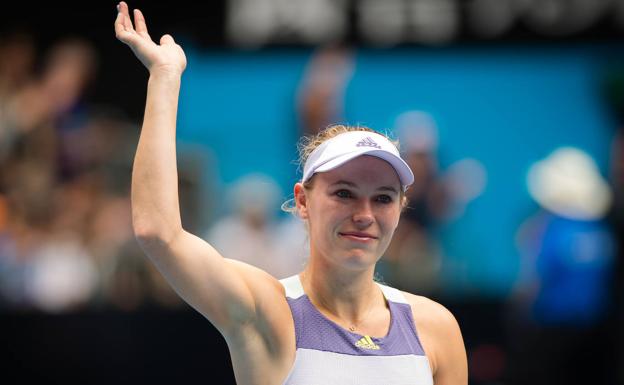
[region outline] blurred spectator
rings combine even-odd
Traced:
[[[35,51],[33,39],[31,35],[24,31],[15,31],[0,39],[0,100],[4,100],[12,95],[22,86],[30,80],[33,74],[35,55]]]
[[[10,102],[15,94],[19,93],[20,89],[32,81],[35,56],[35,50],[33,40],[31,36],[24,32],[15,32],[5,37],[0,40],[0,162],[6,159],[16,137],[17,133],[13,125],[7,124],[9,120],[7,116]]]
[[[515,384],[536,383],[597,384],[610,383],[610,359],[613,355],[610,336],[603,329],[611,304],[611,287],[615,249],[613,236],[604,219],[612,201],[612,192],[600,174],[594,160],[580,149],[564,147],[556,150],[545,159],[537,162],[530,168],[527,178],[529,193],[540,206],[539,211],[523,223],[518,233],[518,243],[521,253],[523,269],[513,299],[512,310],[509,316],[512,353],[510,379]]]
[[[47,58],[46,67],[41,83],[43,96],[55,101],[52,112],[55,120],[57,134],[59,138],[59,177],[64,179],[72,177],[80,172],[74,154],[79,153],[79,142],[73,137],[83,136],[82,131],[86,129],[89,118],[89,111],[84,99],[85,94],[96,74],[97,55],[95,49],[89,42],[78,39],[66,39],[56,44]]]
[[[443,253],[438,234],[439,226],[460,216],[469,202],[481,194],[485,186],[485,170],[478,161],[471,159],[463,159],[454,163],[444,171],[440,169],[437,156],[438,148],[438,133],[435,121],[429,114],[423,111],[406,111],[397,117],[395,125],[395,133],[399,140],[403,157],[414,173],[415,182],[407,191],[408,204],[401,216],[399,225],[384,258],[378,265],[378,271],[385,280],[405,290],[423,295],[435,297],[440,294]]]
[[[302,130],[301,135],[313,135],[330,124],[334,124],[342,120],[344,95],[346,86],[352,75],[354,66],[351,49],[341,46],[333,45],[319,48],[312,56],[306,70],[300,86],[297,102],[298,113]]]
[[[609,218],[614,230],[618,244],[618,256],[615,271],[614,299],[616,306],[616,311],[613,322],[613,332],[618,342],[617,361],[615,365],[618,369],[618,383],[624,383],[624,63],[620,60],[611,62],[606,74],[603,85],[603,91],[607,102],[616,121],[616,131],[612,142],[610,164],[610,181],[613,188],[614,203]]]
[[[278,186],[270,177],[260,174],[249,174],[238,180],[229,191],[228,196],[230,200],[231,213],[216,222],[209,230],[205,237],[224,257],[238,260],[248,263],[264,270],[279,279],[301,272],[303,265],[303,257],[302,253],[291,252],[291,242],[295,251],[298,241],[302,238],[298,229],[304,227],[289,220],[280,226],[276,216],[279,211],[279,201],[282,195]],[[278,246],[285,238],[288,244]]]
[[[86,41],[75,39],[66,39],[55,44],[47,54],[42,74],[32,79],[8,97],[7,104],[0,125],[5,127],[5,131],[15,133],[16,138],[10,151],[12,156],[38,162],[40,167],[45,168],[56,178],[62,175],[67,163],[64,159],[71,149],[63,145],[65,136],[75,128],[79,128],[84,123],[86,111],[82,100],[83,94],[95,73],[95,49]]]
[[[273,245],[273,252],[274,258],[282,264],[281,271],[275,276],[286,277],[291,276],[300,272],[304,269],[309,253],[309,245],[308,234],[303,221],[294,215],[290,214],[283,219],[279,221],[276,227]]]

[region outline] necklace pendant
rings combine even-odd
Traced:
[[[354,326],[350,326],[349,329],[352,333],[353,332],[356,330],[356,327]]]

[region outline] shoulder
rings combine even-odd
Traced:
[[[415,323],[419,333],[422,337],[434,337],[430,344],[429,349],[433,349],[437,350],[438,345],[444,345],[449,341],[445,341],[445,344],[440,344],[441,340],[437,337],[450,336],[452,335],[461,337],[460,328],[455,316],[443,305],[426,297],[412,294],[406,292],[402,292],[410,305]]]
[[[445,307],[439,303],[423,296],[417,295],[401,291],[410,305],[416,322],[420,321],[424,325],[445,329],[451,327],[456,326],[457,322],[453,314]]]
[[[244,323],[224,336],[227,342],[234,368],[237,369],[236,376],[243,378],[261,378],[276,382],[273,378],[284,378],[290,370],[296,353],[295,330],[294,322],[286,299],[284,286],[279,280],[262,270],[239,261],[227,259],[226,261],[234,267],[241,274],[254,298],[255,312],[256,317],[250,322]],[[252,384],[253,380],[240,380],[244,382]]]
[[[294,346],[294,324],[286,297],[285,288],[281,282],[263,270],[245,263],[236,260],[226,259],[229,264],[240,273],[254,299],[255,311],[255,319],[223,334],[231,348],[235,346],[242,351],[248,351],[250,343],[257,343],[261,341],[267,344],[268,352],[279,353],[287,350],[290,345]],[[250,332],[262,336],[261,339],[250,338]]]
[[[430,361],[435,378],[437,372],[446,372],[450,370],[462,370],[466,365],[466,356],[464,344],[459,324],[453,314],[444,305],[425,297],[405,292],[402,292],[411,307],[414,320],[417,328],[418,334],[424,349]]]
[[[285,295],[285,289],[282,283],[276,278],[267,272],[259,268],[238,260],[225,258],[226,262],[238,271],[255,297],[259,297],[259,305],[265,305],[272,306],[277,303],[281,303],[286,304]]]

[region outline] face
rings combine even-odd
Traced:
[[[305,190],[299,182],[295,187],[295,197],[299,214],[309,224],[311,259],[321,255],[327,262],[354,269],[370,268],[383,255],[398,224],[401,208],[400,181],[393,167],[382,159],[371,156],[360,156],[333,170],[314,174],[312,189]]]

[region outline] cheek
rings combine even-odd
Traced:
[[[383,225],[387,231],[392,232],[397,228],[400,220],[400,207],[396,206],[389,210],[385,213],[384,218]]]
[[[334,205],[325,205],[322,207],[317,207],[309,211],[308,226],[312,242],[326,242],[331,241],[334,236],[334,234],[342,225],[344,228],[344,223],[350,219],[349,214]]]
[[[335,215],[335,211],[326,208],[323,210],[309,212],[308,224],[312,232],[318,234],[323,234],[331,232],[341,221],[339,217]]]
[[[328,223],[339,221],[349,217],[349,210],[345,205],[330,199],[326,199],[322,200],[317,200],[314,204],[310,206],[308,214],[312,221]]]

